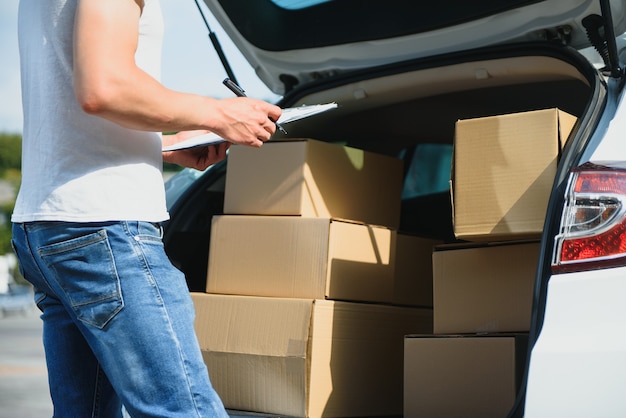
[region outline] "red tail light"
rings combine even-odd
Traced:
[[[626,265],[626,170],[587,164],[573,171],[568,185],[560,231],[555,240],[555,248],[552,269],[555,274],[566,272],[588,270],[622,265]]]

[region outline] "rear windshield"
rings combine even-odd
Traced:
[[[394,37],[429,31],[496,14],[508,10],[543,1],[543,0],[459,0],[437,1],[397,0],[217,0],[227,13],[239,32],[243,34],[249,42],[261,49],[272,51],[280,51],[311,48]]]

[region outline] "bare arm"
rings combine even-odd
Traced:
[[[203,96],[178,92],[168,89],[138,67],[134,59],[138,41],[139,21],[143,4],[143,0],[79,0],[75,26],[74,43],[74,83],[76,97],[84,111],[110,120],[128,128],[151,131],[172,131],[209,130],[234,143],[253,146],[261,146],[263,142],[268,140],[275,130],[275,126],[268,118],[278,119],[282,110],[278,107],[263,101],[250,98],[234,98],[219,100]]]

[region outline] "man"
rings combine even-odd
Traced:
[[[183,275],[171,265],[163,251],[159,222],[167,219],[161,169],[163,160],[202,170],[225,157],[228,143],[206,148],[161,153],[162,147],[199,133],[214,132],[236,144],[260,147],[274,132],[280,108],[260,100],[237,98],[220,100],[169,90],[158,82],[162,25],[159,0],[20,0],[18,22],[24,114],[22,182],[12,219],[14,245],[24,277],[34,285],[36,301],[42,312],[44,342],[54,414],[62,418],[119,417],[123,406],[134,417],[227,417],[221,401],[212,388],[193,328],[194,310]],[[161,137],[161,131],[174,131],[180,134]]]

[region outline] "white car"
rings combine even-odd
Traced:
[[[406,179],[400,230],[456,243],[448,183],[456,120],[550,108],[560,108],[578,119],[561,153],[545,216],[536,271],[528,354],[518,395],[509,417],[626,417],[626,108],[623,104],[626,57],[622,35],[626,30],[626,0],[518,0],[427,2],[411,0],[205,0],[207,6],[254,68],[259,78],[279,96],[281,107],[337,101],[338,109],[286,125],[290,137],[304,137],[342,144],[404,159],[407,177],[425,146],[438,156],[422,167],[429,175]],[[183,171],[167,183],[171,217],[164,238],[170,257],[187,274],[191,291],[204,291],[211,217],[223,212],[226,161],[203,172]],[[429,184],[406,186],[430,177]]]

